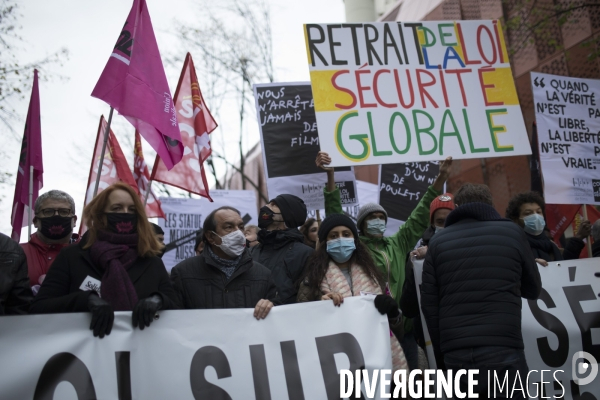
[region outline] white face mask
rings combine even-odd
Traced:
[[[222,239],[222,245],[214,245],[221,249],[224,253],[231,257],[238,257],[243,252],[246,247],[246,239],[244,233],[240,230],[236,230],[222,237],[217,234],[213,231],[214,234],[218,236]]]

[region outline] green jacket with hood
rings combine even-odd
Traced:
[[[376,265],[380,268],[388,284],[393,297],[399,302],[405,277],[405,265],[408,254],[414,247],[430,224],[429,208],[432,201],[441,193],[430,186],[407,220],[396,233],[388,237],[374,238],[359,234],[360,239],[369,249]],[[329,192],[324,189],[326,215],[343,213],[339,189]],[[412,330],[412,321],[407,318],[405,324],[405,332]]]

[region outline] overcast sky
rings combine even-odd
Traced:
[[[19,0],[21,35],[24,40],[19,58],[23,63],[37,60],[66,46],[70,54],[63,66],[52,69],[67,77],[66,81],[41,82],[40,88],[44,175],[44,186],[40,193],[55,189],[64,190],[74,197],[79,217],[82,208],[98,121],[101,114],[108,116],[109,105],[89,96],[104,67],[132,5],[132,0],[81,1],[77,0]],[[273,46],[276,80],[280,82],[309,80],[302,24],[307,23],[340,22],[344,20],[344,0],[270,0],[272,16]],[[180,47],[176,36],[172,34],[177,20],[193,25],[199,18],[199,0],[146,0],[162,57],[177,51]],[[15,177],[24,122],[15,125],[16,133],[9,132],[5,126],[0,126],[0,145],[6,156],[1,161],[3,170],[9,170]],[[14,192],[14,183],[1,187],[2,197],[0,201],[0,232],[10,235],[10,213]],[[113,118],[115,132],[131,164],[132,155],[128,154],[127,140],[133,140],[134,128],[119,116]],[[213,133],[213,140],[227,140],[226,131],[231,120],[237,121],[238,116],[234,114],[229,117],[225,108],[218,121],[220,128]],[[167,77],[173,94],[181,67],[167,69]],[[259,141],[256,124],[253,120],[254,127],[249,127],[247,141],[248,147]],[[150,169],[154,159],[148,143],[143,142],[143,147]],[[27,93],[27,100],[17,104],[19,113],[25,118],[29,97]],[[26,228],[24,228],[20,241],[26,241]],[[182,59],[187,49],[182,49]],[[201,88],[203,83],[199,75]]]

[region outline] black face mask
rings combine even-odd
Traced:
[[[280,213],[274,213],[269,207],[265,206],[264,206],[259,210],[258,223],[259,228],[264,229],[271,225],[274,221],[273,216],[277,214],[280,215]]]
[[[113,232],[120,234],[131,234],[137,232],[137,214],[125,213],[106,213],[107,221],[108,228]]]
[[[53,215],[55,216],[44,218],[38,218],[41,224],[40,230],[43,236],[51,240],[58,240],[64,238],[72,232],[72,217],[63,217],[59,215]]]

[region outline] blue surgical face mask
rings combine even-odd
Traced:
[[[384,233],[386,229],[386,224],[385,220],[379,219],[373,219],[367,221],[367,225],[366,230],[367,233],[373,235],[380,235]]]
[[[439,232],[444,229],[444,227],[436,226],[434,224],[435,229],[435,233]]]
[[[327,252],[334,261],[338,263],[344,263],[350,259],[353,253],[356,248],[354,238],[337,238],[339,239],[334,239],[327,242]]]
[[[544,218],[541,214],[532,214],[522,218],[524,225],[524,230],[525,232],[534,236],[537,236],[541,234],[546,224]]]

